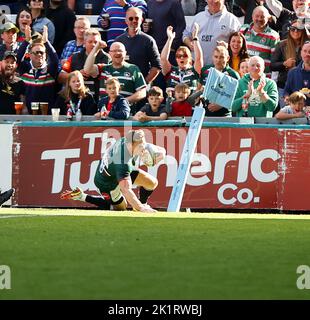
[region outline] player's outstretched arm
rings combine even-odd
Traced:
[[[124,179],[119,182],[119,184],[120,188],[123,195],[126,199],[129,204],[131,205],[134,210],[142,212],[147,212],[152,213],[150,212],[155,212],[157,211],[153,209],[147,205],[141,203],[140,201],[135,194],[132,189],[132,184],[130,179]]]

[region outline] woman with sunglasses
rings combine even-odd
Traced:
[[[280,41],[277,45],[274,53],[271,59],[271,70],[279,72],[277,83],[278,87],[280,108],[284,107],[285,103],[283,98],[284,92],[284,88],[287,77],[288,71],[296,66],[300,63],[301,59],[301,49],[306,40],[308,40],[308,36],[307,32],[305,28],[299,29],[297,20],[295,20],[290,23],[287,39]]]
[[[167,83],[167,90],[172,89],[179,83],[185,83],[191,88],[191,92],[196,91],[201,71],[203,65],[202,50],[198,39],[199,25],[196,23],[194,27],[192,36],[194,45],[194,52],[195,56],[194,65],[193,64],[193,60],[189,48],[185,46],[181,46],[177,49],[175,57],[176,57],[177,66],[172,66],[169,61],[169,57],[172,43],[175,37],[175,33],[172,26],[167,26],[167,40],[165,45],[161,53],[162,72],[166,79]]]
[[[52,21],[48,19],[45,15],[45,11],[44,2],[43,0],[28,0],[28,7],[30,8],[33,20],[32,23],[32,30],[35,32],[43,33],[43,27],[47,25],[48,31],[48,40],[53,44],[55,36],[55,27]]]

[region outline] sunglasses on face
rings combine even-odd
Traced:
[[[292,26],[288,28],[290,29],[289,30],[293,32],[302,32],[302,30],[297,28],[297,27]]]
[[[137,21],[139,20],[139,17],[128,17],[129,22],[130,21],[134,21],[132,20]]]
[[[33,51],[32,54],[34,54],[36,56],[41,55],[42,56],[46,53],[42,51]]]
[[[183,58],[188,58],[188,55],[186,54],[176,54],[176,58],[180,59]]]

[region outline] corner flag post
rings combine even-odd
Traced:
[[[170,198],[168,207],[166,212],[179,212],[180,210],[186,183],[194,152],[196,148],[202,125],[205,113],[205,109],[202,107],[196,107],[190,123],[190,125],[186,139],[181,158],[177,172],[176,178]]]

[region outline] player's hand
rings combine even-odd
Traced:
[[[155,213],[158,211],[152,208],[148,205],[147,204],[143,204],[140,208],[139,210],[140,212],[151,213]]]

